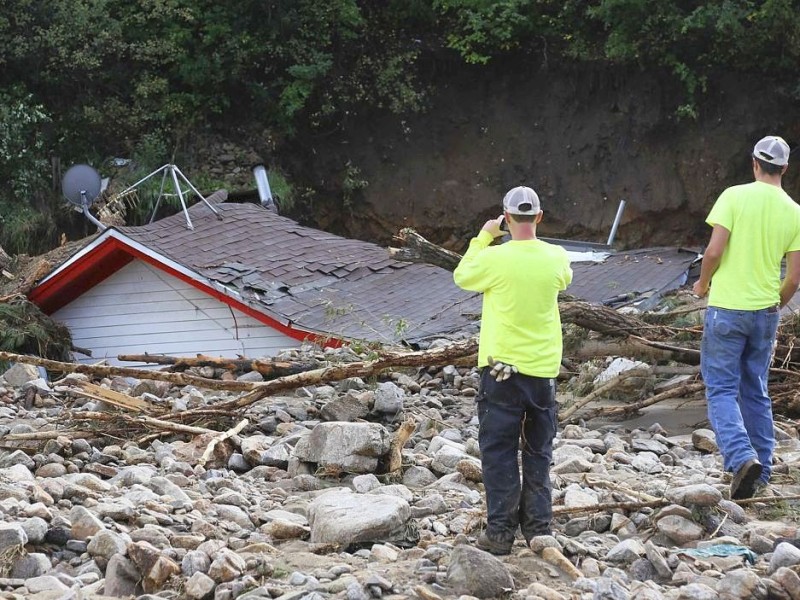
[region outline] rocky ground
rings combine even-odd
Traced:
[[[16,364],[0,377],[0,515],[0,594],[5,598],[51,599],[116,597],[210,599],[434,598],[591,599],[800,599],[800,551],[792,496],[800,491],[795,478],[800,446],[794,425],[779,428],[779,459],[768,499],[742,505],[727,500],[728,486],[711,431],[671,432],[659,426],[629,430],[620,422],[591,428],[568,424],[557,434],[552,475],[556,518],[554,535],[535,539],[530,549],[520,537],[509,556],[498,559],[472,546],[485,523],[474,401],[478,385],[477,371],[467,368],[399,370],[372,382],[353,378],[258,401],[241,414],[216,417],[205,425],[222,433],[246,417],[249,424],[209,452],[209,435],[169,434],[115,426],[113,419],[75,427],[74,416],[89,412],[113,416],[119,409],[80,390],[81,374],[49,382],[34,366]],[[172,406],[175,411],[212,405],[229,394],[145,380],[115,378],[97,382],[125,395]],[[417,427],[402,451],[402,470],[386,473],[394,430],[409,420]],[[352,360],[346,348],[316,357]],[[257,372],[240,376],[257,380]]]

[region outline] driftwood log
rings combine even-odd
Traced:
[[[257,371],[266,379],[273,379],[287,375],[308,371],[320,367],[318,362],[289,361],[273,359],[258,359],[213,357],[200,354],[195,357],[180,357],[150,354],[123,355],[117,356],[118,360],[125,362],[136,362],[169,365],[173,371],[183,371],[189,368],[206,367],[211,367],[233,372],[240,372]]]
[[[421,262],[435,265],[451,271],[455,269],[461,258],[460,254],[450,251],[429,241],[412,228],[404,228],[393,238],[402,244],[403,248],[389,248],[390,255],[395,259],[410,262]]]

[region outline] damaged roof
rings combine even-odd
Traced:
[[[672,247],[653,248],[609,253],[602,261],[572,262],[573,281],[567,290],[568,294],[585,301],[589,302],[615,306],[636,303],[639,309],[648,310],[656,304],[664,293],[678,288],[687,283],[690,268],[699,258],[698,251]]]
[[[325,336],[383,342],[406,341],[412,343],[449,335],[466,334],[473,330],[481,305],[480,295],[457,289],[450,272],[436,266],[403,262],[390,258],[386,249],[372,243],[349,239],[306,227],[254,204],[215,204],[222,218],[218,219],[203,202],[189,208],[193,229],[187,229],[184,213],[179,213],[147,225],[115,228],[120,234],[105,230],[97,240],[107,235],[122,236],[202,277],[235,292],[246,304],[296,328]]]

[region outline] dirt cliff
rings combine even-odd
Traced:
[[[531,185],[540,193],[545,214],[541,235],[606,242],[621,199],[627,204],[614,246],[622,248],[658,245],[701,245],[708,239],[704,216],[723,187],[751,179],[749,153],[756,140],[769,133],[783,135],[793,147],[800,136],[800,112],[797,105],[778,93],[778,83],[720,73],[711,83],[698,106],[698,119],[677,119],[676,107],[681,103],[681,90],[666,73],[596,68],[566,64],[543,66],[539,60],[516,59],[487,68],[460,66],[429,72],[432,91],[427,112],[406,119],[366,114],[352,114],[339,132],[306,137],[289,152],[292,172],[323,193],[313,206],[297,206],[293,212],[304,222],[345,235],[386,243],[401,226],[412,226],[436,242],[460,251],[486,218],[497,216],[503,192],[517,184]],[[788,193],[800,194],[800,169],[791,169],[784,182]]]

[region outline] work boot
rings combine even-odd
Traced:
[[[481,550],[488,552],[495,555],[506,555],[510,553],[513,545],[513,539],[505,541],[495,538],[486,532],[482,532],[476,542],[476,547]]]
[[[732,500],[744,499],[753,497],[756,488],[756,484],[760,477],[763,469],[762,465],[757,459],[752,459],[745,462],[735,474],[731,483],[730,490],[730,496]]]

